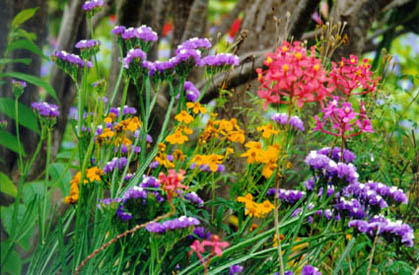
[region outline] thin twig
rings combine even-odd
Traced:
[[[371,271],[371,270],[373,259],[374,254],[377,241],[378,237],[378,233],[380,229],[380,227],[378,227],[375,238],[374,239],[372,250],[370,256],[369,264],[368,266],[367,275],[370,275]]]

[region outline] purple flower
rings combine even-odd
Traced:
[[[147,193],[143,188],[136,186],[134,186],[126,191],[123,195],[122,198],[122,202],[126,202],[127,200],[134,199],[141,199],[145,200],[147,197]]]
[[[187,200],[196,204],[197,204],[198,207],[202,207],[204,203],[204,202],[195,192],[191,192],[186,194],[185,193],[184,198]]]
[[[202,58],[201,63],[200,61],[200,66],[218,67],[227,66],[237,66],[240,64],[240,60],[238,56],[231,54],[227,53],[223,53],[223,54],[212,55]]]
[[[340,160],[341,162],[341,148],[335,147],[333,149],[331,154],[330,156],[331,148],[329,147],[325,147],[327,148],[323,148],[317,151],[317,153],[329,156],[334,160],[339,162]],[[353,163],[356,157],[354,153],[349,150],[345,149],[344,148],[343,155],[343,160],[347,163]]]
[[[199,225],[200,223],[198,219],[191,217],[181,216],[181,217],[163,222],[163,223],[158,225],[152,224],[154,225],[150,227],[152,228],[146,228],[149,232],[158,233],[163,233],[169,230],[174,230],[182,228],[184,228],[192,226]]]
[[[200,91],[195,87],[193,83],[189,81],[185,81],[184,88],[187,100],[193,102],[197,101],[200,95]],[[178,96],[177,98],[179,98],[179,93]]]
[[[73,54],[68,53],[64,51],[55,51],[52,55],[52,57],[53,61],[57,62],[58,65],[61,65],[60,62],[64,62],[63,66],[66,63],[75,66],[80,67],[84,67],[85,65],[89,68],[93,66],[91,62],[89,61],[88,61],[85,63],[80,56]]]
[[[27,83],[25,81],[21,81],[13,79],[11,81],[13,85],[13,86],[21,88],[25,88],[27,87]]]
[[[138,185],[142,188],[160,188],[161,184],[160,183],[155,177],[151,176],[143,176],[143,179],[140,185]]]
[[[365,233],[372,237],[376,234],[383,236],[386,240],[390,242],[396,240],[408,247],[412,247],[414,243],[413,239],[414,239],[413,229],[407,224],[404,224],[400,221],[392,221],[387,219],[382,216],[375,216],[368,221],[360,220],[353,220],[348,223],[348,227],[352,227],[361,233]]]
[[[159,223],[153,222],[146,226],[146,230],[153,233],[164,233],[166,230],[165,226]]]
[[[127,162],[127,158],[123,157],[119,158],[116,157],[111,160],[112,161],[107,162],[103,169],[104,173],[107,174],[113,172],[114,169],[117,168],[120,170],[126,166]]]
[[[129,69],[132,62],[135,61],[138,63],[142,61],[146,60],[146,55],[141,49],[137,48],[133,49],[130,49],[132,50],[128,51],[127,55],[123,60],[124,67],[127,69]]]
[[[408,202],[408,198],[406,194],[404,193],[402,189],[395,187],[397,186],[392,186],[390,187],[382,183],[378,182],[368,181],[369,182],[364,185],[368,188],[375,191],[380,195],[389,201],[397,203],[407,204]]]
[[[76,43],[75,47],[81,49],[87,49],[100,46],[100,41],[96,40],[82,40],[77,43]]]
[[[361,204],[358,200],[354,199],[348,200],[350,201],[343,199],[345,198],[341,198],[339,202],[335,205],[335,209],[342,215],[347,216],[351,218],[355,218],[359,219],[364,217],[365,213]]]
[[[208,39],[204,38],[199,38],[195,37],[188,40],[187,40],[177,47],[176,54],[182,49],[208,49],[212,47],[211,43]]]
[[[301,273],[301,275],[320,275],[323,274],[319,272],[317,268],[310,265],[305,265],[302,270]]]
[[[135,39],[139,39],[145,42],[148,42],[157,41],[158,37],[156,32],[153,31],[150,27],[143,25],[141,27],[135,28],[131,27],[127,29],[122,33],[121,32],[121,37],[126,40]],[[118,33],[122,31],[118,29]]]
[[[83,10],[87,11],[91,11],[95,9],[99,9],[103,7],[104,5],[104,1],[102,0],[90,0],[92,1],[87,1],[82,5]]]
[[[58,106],[54,104],[50,104],[46,102],[35,102],[31,104],[31,105],[34,110],[38,111],[41,116],[43,117],[50,118],[54,118],[59,116],[60,115]]]
[[[210,239],[211,235],[212,234],[205,229],[207,228],[201,227],[195,227],[193,231],[193,235],[194,234],[200,238],[202,240],[206,239]],[[189,239],[193,239],[195,238],[191,235],[188,235]]]
[[[288,114],[282,113],[275,113],[271,115],[271,119],[274,121],[283,125],[285,125],[289,123],[289,125],[301,131],[305,131],[304,124],[301,119],[296,116],[291,116],[293,117],[289,118]]]
[[[125,32],[126,28],[125,26],[115,26],[112,31],[112,35],[113,34],[117,36],[120,36]]]
[[[233,265],[230,267],[229,274],[230,275],[232,275],[240,273],[243,271],[243,266],[239,265]]]
[[[191,60],[195,61],[194,62],[194,64],[200,64],[201,53],[199,50],[184,48],[183,48],[179,50],[175,57],[175,63],[177,63],[176,65],[183,62],[188,62]]]
[[[388,207],[388,204],[381,195],[378,194],[375,190],[370,188],[371,187],[367,185],[362,183],[353,183],[343,189],[342,192],[345,196],[353,195],[355,197],[360,201],[366,205],[368,205],[375,209],[375,210],[379,210]]]
[[[120,204],[118,203],[122,200],[119,198],[112,199],[110,198],[106,198],[102,200],[99,200],[98,205],[97,203],[97,208],[101,210],[102,208],[106,208],[109,207],[114,204]]]
[[[278,197],[281,202],[285,202],[289,204],[293,204],[304,197],[305,196],[305,192],[296,190],[288,190],[279,188],[277,192],[278,192]],[[274,196],[275,194],[275,188],[270,188],[269,190],[268,188],[267,195],[270,196]]]
[[[153,76],[156,70],[156,66],[155,63],[145,60],[146,61],[143,61],[141,65],[142,65],[143,69],[147,70],[148,76]]]
[[[129,213],[124,211],[123,209],[123,205],[121,204],[117,210],[116,214],[117,214],[122,221],[126,221],[132,219],[133,215]]]

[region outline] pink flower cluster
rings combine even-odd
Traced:
[[[321,119],[317,116],[314,117],[316,121],[316,126],[312,131],[317,131],[319,130],[325,133],[345,139],[356,136],[364,132],[372,133],[373,131],[370,120],[366,117],[366,111],[364,106],[364,102],[361,102],[360,113],[355,113],[350,102],[343,102],[339,108],[339,97],[333,97],[333,100],[329,102],[328,106],[322,109],[323,115]],[[331,128],[329,131],[326,127],[329,121],[331,124]],[[354,129],[359,128],[356,130]]]
[[[373,74],[370,69],[371,65],[368,63],[368,59],[364,59],[361,64],[358,61],[358,56],[350,55],[349,59],[342,58],[338,64],[332,62],[332,68],[330,74],[329,73],[330,80],[337,89],[345,94],[348,98],[352,95],[358,95],[370,93],[375,91],[376,89],[379,78],[373,79]],[[357,89],[360,91],[357,92],[353,92]]]
[[[168,171],[167,177],[164,173],[160,173],[158,178],[163,187],[163,190],[167,192],[167,196],[169,203],[173,197],[177,195],[177,190],[180,189],[188,189],[188,187],[182,184],[183,178],[184,180],[185,171],[181,170],[177,173],[176,174],[176,170],[172,169]]]
[[[302,107],[304,103],[309,102],[322,101],[334,91],[334,87],[329,82],[326,70],[322,67],[320,59],[315,57],[315,47],[311,48],[309,54],[299,41],[292,44],[285,42],[278,48],[275,53],[268,53],[267,58],[264,63],[268,68],[267,70],[257,69],[258,78],[261,85],[258,91],[258,96],[266,100],[265,107],[270,103],[292,104],[296,101],[299,107]]]
[[[221,256],[224,248],[228,247],[230,243],[226,242],[220,241],[220,237],[216,235],[212,235],[209,240],[203,240],[201,243],[199,240],[195,240],[191,246],[190,245],[191,250],[189,252],[189,256],[191,256],[195,252],[197,256],[203,265],[206,271],[207,271],[208,266],[207,266],[213,256],[218,255],[216,256]],[[211,249],[211,254],[205,261],[201,253],[205,253],[205,247],[210,247]]]

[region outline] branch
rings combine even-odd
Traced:
[[[186,24],[185,29],[183,33],[181,41],[184,41],[188,39],[196,36],[200,36],[202,34],[203,26],[204,21],[203,20],[204,15],[207,14],[207,9],[209,0],[195,0],[192,5]]]
[[[211,37],[211,41],[213,45],[216,45],[221,38],[226,34],[231,27],[235,19],[239,17],[240,13],[244,10],[249,1],[250,0],[238,0],[236,4],[227,16],[223,21],[222,23],[213,34]]]
[[[241,63],[242,63],[251,59],[254,62],[249,62],[245,63],[231,71],[220,73],[214,76],[207,90],[205,95],[202,100],[203,104],[204,103],[208,102],[217,97],[219,92],[219,88],[223,85],[223,89],[230,89],[246,83],[256,78],[257,77],[256,68],[262,67],[267,52],[272,50],[268,50],[266,51],[261,51],[254,54],[245,54],[241,59]],[[198,89],[202,90],[207,83],[207,81],[202,81],[197,85]]]
[[[310,22],[310,19],[312,15],[315,11],[320,2],[320,0],[301,0],[292,15],[291,20],[291,24],[290,35],[294,36],[294,40],[299,40],[302,36],[304,31],[307,27]]]

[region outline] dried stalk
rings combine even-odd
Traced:
[[[140,229],[152,223],[157,222],[161,220],[169,217],[175,214],[175,209],[173,205],[171,205],[172,210],[164,215],[158,217],[151,221],[136,226],[120,234],[106,243],[104,244],[99,248],[95,250],[83,260],[80,264],[76,269],[73,275],[78,275],[81,270],[87,263],[90,260],[94,257],[99,253],[104,250],[112,244],[122,238],[134,233]]]

